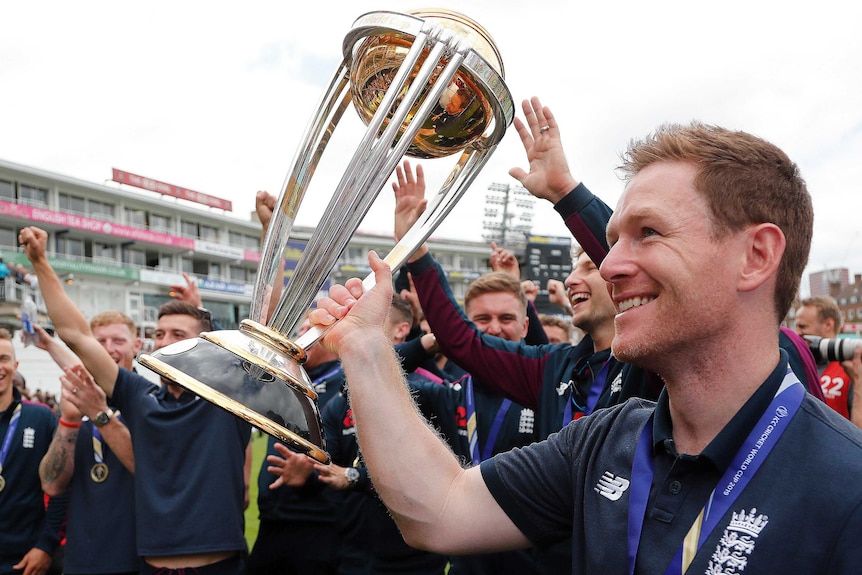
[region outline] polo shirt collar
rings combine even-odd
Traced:
[[[0,411],[0,419],[4,419],[8,413],[9,419],[11,419],[11,415],[18,404],[23,402],[22,395],[18,389],[13,386],[12,393],[12,401],[7,409],[3,411]]]
[[[602,365],[610,358],[611,352],[610,348],[604,349],[590,354],[581,356],[574,364],[571,369],[570,375],[570,379],[575,380],[581,379],[591,372],[596,373],[600,370]]]
[[[771,402],[782,383],[787,372],[789,359],[785,350],[780,349],[780,358],[778,364],[768,378],[755,392],[715,438],[710,442],[698,457],[707,459],[720,471],[725,470],[730,464],[746,438]],[[663,389],[657,402],[654,415],[653,442],[654,453],[660,452],[666,441],[672,442],[672,423],[669,410],[669,403],[666,389]]]

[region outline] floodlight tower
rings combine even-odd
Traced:
[[[516,252],[520,255],[526,245],[526,238],[532,227],[533,210],[535,199],[522,185],[512,184],[491,183],[488,187],[485,200],[483,227],[484,228],[483,239],[489,242],[494,241],[499,245]]]

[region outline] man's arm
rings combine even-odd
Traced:
[[[395,207],[394,228],[395,242],[400,241],[422,214],[427,206],[427,201],[424,197],[425,186],[424,171],[421,165],[417,165],[414,173],[409,162],[405,160],[402,166],[396,166],[396,180],[392,184],[396,203]],[[407,262],[415,261],[428,253],[428,245],[424,243],[413,252]]]
[[[81,422],[81,414],[69,399],[70,393],[65,390],[65,386],[61,386],[60,409],[61,416],[56,430],[47,451],[40,462],[39,473],[43,491],[48,495],[53,497],[66,492],[71,482],[74,469],[74,453]],[[61,384],[64,377],[61,375]]]
[[[314,325],[330,325],[337,318],[341,318],[325,336],[322,343],[339,354],[351,390],[351,404],[356,422],[357,436],[376,489],[390,511],[406,541],[411,546],[442,553],[469,553],[529,546],[528,542],[492,497],[478,468],[463,469],[452,453],[420,416],[406,385],[392,346],[385,333],[383,327],[391,299],[391,275],[388,267],[373,251],[368,260],[376,277],[376,286],[364,295],[359,279],[349,280],[345,286],[334,285],[328,298],[323,298],[309,317]]]
[[[554,204],[558,202],[580,183],[570,173],[560,137],[560,131],[555,118],[548,107],[544,107],[536,96],[521,103],[525,121],[514,117],[514,125],[524,147],[529,163],[529,172],[517,167],[510,169],[509,174],[518,181],[536,197],[547,200]]]
[[[19,240],[38,278],[40,288],[50,317],[58,335],[81,360],[85,367],[108,396],[112,395],[119,368],[107,352],[92,335],[87,320],[65,292],[59,279],[47,260],[46,249],[48,234],[44,230],[34,227],[26,227],[19,232]]]
[[[547,347],[528,346],[482,334],[466,316],[456,302],[442,269],[432,258],[424,245],[415,254],[409,265],[412,281],[432,331],[436,334],[441,351],[454,362],[482,381],[493,390],[529,408],[536,409],[543,382],[543,372]],[[415,178],[411,173],[409,164],[405,162],[403,171],[399,166],[397,181],[393,185],[396,200],[395,213],[395,232],[397,241],[420,216],[424,207],[424,180],[421,176],[421,166],[417,166]]]
[[[92,422],[101,411],[107,413],[109,409],[105,393],[96,383],[92,377],[81,365],[65,370],[65,375],[61,380],[63,384],[63,391],[70,399],[80,414],[86,415]],[[124,467],[134,475],[135,469],[135,462],[130,432],[127,426],[122,422],[118,413],[105,424],[98,428],[102,438]]]
[[[50,566],[52,557],[50,554],[40,548],[34,547],[24,556],[20,562],[13,566],[13,569],[22,571],[22,575],[44,575]]]
[[[274,212],[277,202],[277,198],[271,194],[265,191],[258,191],[255,198],[255,208],[258,218],[262,225],[261,236],[261,251],[262,253],[266,237]],[[282,293],[284,285],[284,278],[283,274],[284,266],[284,260],[282,257],[279,262],[281,273],[278,273],[273,284],[271,293],[264,313],[264,317],[262,323],[266,324],[269,319],[274,312]]]
[[[566,293],[566,287],[563,281],[555,279],[548,279],[546,287],[548,294],[548,298],[550,303],[559,307],[569,316],[572,316],[573,310]]]
[[[39,472],[43,490],[51,497],[67,492],[74,470],[74,452],[83,414],[92,417],[99,412],[108,410],[104,391],[96,386],[81,364],[79,358],[39,326],[35,326],[39,334],[37,347],[48,352],[57,365],[64,369],[64,374],[61,378],[60,424],[45,455],[40,463]],[[134,461],[130,436],[127,428],[115,417],[101,429],[102,437],[121,462],[130,472],[134,473]]]
[[[38,336],[34,346],[47,352],[54,361],[62,370],[77,365],[81,365],[80,359],[60,342],[40,326],[34,323],[33,326],[36,331]]]
[[[74,452],[83,414],[92,419],[100,412],[109,410],[103,390],[97,386],[93,380],[82,366],[76,365],[64,370],[64,375],[60,377],[61,385],[61,416],[57,430],[45,455],[40,463],[39,472],[43,490],[49,495],[54,496],[64,493],[68,488],[74,472]],[[113,417],[98,430],[102,438],[124,467],[134,474],[135,465],[130,434],[128,429],[117,417]]]
[[[314,460],[303,454],[294,452],[281,443],[276,442],[273,447],[281,455],[268,455],[265,461],[269,464],[266,470],[276,476],[273,482],[269,485],[269,489],[276,489],[284,485],[297,488],[305,486],[314,471]]]
[[[182,275],[186,285],[178,284],[171,285],[171,289],[169,295],[177,300],[184,301],[196,307],[202,307],[203,303],[196,282],[192,276],[183,271]]]
[[[243,508],[247,509],[250,503],[250,486],[252,462],[253,458],[252,441],[251,436],[247,445],[243,469],[244,483],[244,489]]]
[[[521,102],[525,121],[515,118],[514,123],[529,161],[529,172],[517,167],[510,170],[509,174],[516,179],[534,196],[550,201],[563,219],[578,243],[596,265],[600,265],[608,251],[605,230],[612,210],[572,176],[562,146],[559,127],[550,109],[542,105],[537,97]],[[541,131],[546,125],[549,129]]]

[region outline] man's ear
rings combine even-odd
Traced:
[[[394,334],[398,339],[400,341],[404,341],[409,334],[412,328],[411,324],[405,321],[398,324]]]
[[[773,223],[763,223],[749,227],[744,234],[745,249],[738,286],[741,291],[752,291],[776,276],[779,267],[786,247],[786,239],[780,228]]]
[[[824,320],[823,323],[824,327],[824,331],[828,331],[829,333],[836,334],[838,333],[838,329],[835,323],[834,318],[830,317]]]

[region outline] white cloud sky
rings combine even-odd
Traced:
[[[814,198],[817,222],[809,270],[840,266],[862,274],[857,163],[862,155],[862,35],[858,34],[862,4],[841,2],[645,2],[475,1],[285,2],[66,2],[52,1],[7,3],[0,12],[5,24],[0,40],[0,158],[96,182],[110,179],[112,166],[233,201],[236,217],[248,217],[258,188],[279,192],[303,130],[339,60],[343,37],[361,13],[385,9],[401,11],[432,5],[459,10],[481,23],[497,42],[505,64],[508,85],[516,102],[537,94],[557,115],[573,173],[613,206],[623,187],[612,171],[629,138],[644,135],[662,122],[698,120],[752,132],[779,144],[800,166]],[[510,130],[489,163],[437,236],[479,238],[484,190],[491,182],[512,182],[507,169],[525,162],[515,130]],[[392,228],[388,186],[361,228],[386,233]],[[534,233],[568,235],[551,206],[537,203]],[[326,203],[325,190],[311,189],[303,204],[298,223],[313,225]],[[335,162],[347,151],[334,142]],[[324,162],[317,174],[331,173]]]

